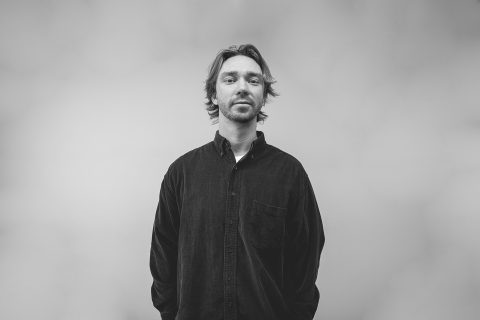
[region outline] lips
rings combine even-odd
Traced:
[[[245,104],[252,105],[252,102],[248,100],[237,100],[233,103],[236,104]]]

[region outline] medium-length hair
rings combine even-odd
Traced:
[[[275,81],[266,62],[261,55],[257,48],[251,44],[244,44],[239,46],[231,46],[227,49],[221,50],[216,56],[210,67],[208,75],[205,84],[205,89],[207,102],[205,103],[207,107],[207,111],[210,117],[210,119],[217,120],[219,113],[219,107],[213,103],[213,100],[216,95],[216,82],[223,63],[228,59],[235,56],[242,55],[253,59],[260,67],[262,72],[264,91],[263,93],[264,103],[268,102],[270,97],[274,97],[279,94],[273,89],[272,85]],[[265,120],[268,116],[261,110],[257,116],[257,122]]]

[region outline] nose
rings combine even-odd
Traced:
[[[248,92],[248,88],[247,83],[244,78],[240,78],[237,83],[237,94],[242,95],[247,93]]]

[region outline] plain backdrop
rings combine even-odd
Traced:
[[[151,277],[148,266],[151,231],[161,180],[170,163],[184,153],[212,140],[217,127],[207,118],[203,88],[208,66],[218,51],[233,44],[252,43],[258,47],[269,64],[280,95],[264,108],[269,117],[258,129],[264,131],[268,142],[290,153],[302,162],[310,177],[324,221],[326,237],[317,283],[322,295],[315,319],[344,320],[421,320],[478,319],[480,312],[480,199],[480,3],[475,0],[356,0],[294,1],[215,0],[127,1],[99,0],[69,1],[1,0],[0,5],[0,319],[10,320],[107,320],[160,319],[150,300]]]

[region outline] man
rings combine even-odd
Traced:
[[[319,293],[315,284],[324,238],[323,227],[311,184],[301,164],[292,156],[266,143],[264,134],[256,130],[257,122],[267,117],[261,110],[269,96],[277,95],[272,87],[273,79],[265,61],[253,45],[242,45],[221,51],[215,58],[206,81],[207,109],[212,119],[218,119],[219,128],[213,141],[182,156],[171,165],[164,177],[154,223],[151,250],[150,268],[153,276],[152,295],[153,304],[160,312],[163,320],[295,320],[312,319],[318,305]]]

